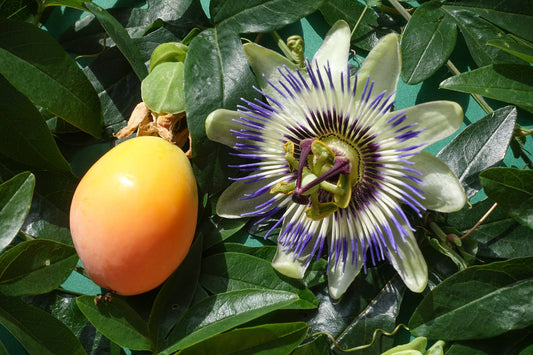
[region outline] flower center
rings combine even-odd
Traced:
[[[357,184],[362,176],[361,172],[360,155],[357,149],[334,135],[316,139],[305,139],[300,142],[300,151],[299,158],[294,156],[295,146],[293,142],[288,142],[284,144],[285,157],[292,171],[296,171],[296,179],[289,182],[280,182],[269,192],[273,193],[292,194],[292,200],[297,203],[306,205],[311,204],[306,210],[307,216],[313,220],[320,220],[330,215],[339,209],[348,207],[351,200],[353,187]]]

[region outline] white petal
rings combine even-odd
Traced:
[[[404,237],[405,241],[399,236],[397,231],[395,231],[395,238],[398,248],[398,252],[395,252],[388,240],[386,241],[389,252],[390,261],[406,285],[411,291],[420,293],[425,289],[428,281],[428,271],[426,262],[417,244],[416,239],[408,227],[399,219],[408,235]]]
[[[230,147],[233,147],[237,141],[236,137],[231,132],[231,130],[238,130],[242,129],[242,124],[234,121],[242,116],[242,114],[238,112],[225,109],[217,109],[208,115],[205,123],[206,133],[208,138],[213,141],[221,143]]]
[[[422,173],[423,186],[421,188],[424,192],[425,199],[420,201],[427,209],[448,213],[460,210],[465,205],[466,199],[464,189],[455,175],[446,164],[439,159],[427,152],[423,151],[409,159],[416,164],[412,167]]]
[[[272,262],[272,265],[277,271],[286,276],[297,279],[302,279],[308,266],[307,260],[310,254],[303,252],[300,258],[296,258],[294,252],[292,251],[286,253],[283,248],[280,244],[278,244],[276,253]]]
[[[246,213],[250,213],[256,211],[256,207],[277,196],[269,193],[264,193],[254,198],[244,198],[254,193],[259,189],[265,187],[265,185],[276,184],[276,179],[280,179],[276,177],[251,182],[247,182],[240,180],[233,183],[222,193],[217,202],[216,209],[217,216],[218,215],[225,218],[241,218]]]
[[[271,97],[277,100],[281,99],[281,95],[266,82],[263,76],[264,75],[272,84],[277,85],[279,80],[284,80],[278,69],[286,66],[293,73],[297,67],[291,60],[274,51],[253,43],[247,43],[243,45],[244,51],[249,60],[260,87],[262,91]]]
[[[428,144],[428,145],[447,137],[459,129],[463,121],[463,111],[460,105],[451,101],[433,101],[410,107],[404,110],[407,118],[401,125],[409,125],[415,123],[419,124],[413,127],[414,130],[424,129],[418,136],[405,142],[406,145]],[[388,113],[384,117],[385,121],[399,113],[398,111]]]
[[[326,35],[321,45],[314,56],[313,61],[313,69],[317,64],[320,69],[329,64],[334,81],[340,81],[339,73],[347,69],[348,58],[350,47],[351,32],[348,24],[344,20],[339,20],[331,28]]]
[[[358,78],[358,84],[357,95],[360,95],[365,84],[367,77],[374,81],[374,85],[370,99],[371,99],[383,92],[391,93],[396,90],[397,85],[401,69],[401,63],[400,48],[397,34],[392,33],[383,37],[369,53],[357,74]]]
[[[342,258],[339,258],[336,268],[332,259],[328,272],[328,283],[330,296],[334,299],[338,299],[343,295],[359,273],[363,265],[363,253],[360,243],[357,243],[357,251],[355,257],[355,264],[353,261],[353,255],[350,249],[348,252],[346,263],[343,263]]]

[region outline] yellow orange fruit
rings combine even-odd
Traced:
[[[82,263],[92,280],[102,287],[122,295],[131,295],[146,292],[158,286],[167,279],[185,258],[193,239],[197,220],[198,198],[196,182],[189,161],[181,149],[159,137],[135,137],[116,146],[99,159],[88,171],[80,182],[73,197],[70,213],[70,225],[73,242]]]

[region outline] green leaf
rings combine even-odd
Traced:
[[[200,282],[204,288],[213,293],[219,293],[247,289],[276,290],[281,290],[297,294],[301,299],[297,302],[290,304],[290,308],[312,309],[317,307],[317,303],[316,299],[311,291],[293,280],[281,277],[272,267],[270,261],[246,254],[230,252],[217,254],[204,258],[202,264],[202,273],[200,278]]]
[[[186,257],[179,267],[168,279],[159,290],[151,309],[148,326],[154,343],[154,351],[157,351],[168,346],[166,342],[167,337],[176,324],[179,324],[189,308],[193,300],[197,288],[201,267],[201,256],[203,240],[199,235],[195,240]]]
[[[202,31],[192,40],[185,60],[184,79],[185,107],[188,127],[190,132],[192,143],[192,164],[201,195],[206,192],[218,192],[228,185],[227,175],[229,175],[227,165],[233,161],[228,154],[228,150],[220,145],[210,141],[206,136],[205,129],[205,120],[210,112],[220,108],[236,109],[242,98],[252,99],[258,95],[253,89],[255,77],[252,73],[247,59],[242,48],[241,39],[232,31],[216,27]]]
[[[330,353],[330,346],[331,346],[329,338],[326,335],[322,334],[312,340],[305,343],[297,347],[290,355],[322,355]]]
[[[69,171],[70,167],[57,146],[48,127],[43,118],[32,102],[13,87],[4,77],[0,75],[0,114],[3,118],[0,122],[0,152],[7,157],[36,168]]]
[[[209,296],[192,306],[182,320],[172,331],[168,337],[168,343],[172,344],[160,354],[169,354],[179,349],[187,347],[237,326],[257,318],[275,310],[283,308],[298,300],[297,295],[288,291],[247,289],[227,292]]]
[[[494,0],[465,0],[461,1],[449,2],[446,6],[453,9],[467,10],[486,19],[505,30],[527,39],[533,41],[533,35],[531,32],[531,24],[533,20],[533,9],[521,0],[508,0],[504,1]]]
[[[150,110],[159,113],[178,113],[184,111],[184,99],[183,86],[184,64],[181,62],[167,62],[157,65],[143,81],[141,87],[143,100]]]
[[[512,259],[504,262],[497,262],[486,265],[471,267],[452,276],[442,282],[426,296],[418,306],[412,316],[408,325],[413,335],[448,341],[486,338],[496,336],[510,330],[524,328],[533,324],[533,257]]]
[[[357,23],[364,10],[365,12],[358,27],[352,36],[352,44],[369,52],[376,44],[381,36],[391,32],[391,30],[380,28],[378,21],[378,16],[374,10],[370,9],[365,10],[364,5],[357,1],[347,0],[330,0],[320,7],[320,11],[329,25],[331,26],[339,19],[345,20],[348,24],[353,25]]]
[[[372,341],[373,334],[376,329],[381,329],[387,331],[392,331],[395,327],[397,318],[406,288],[402,280],[398,277],[394,277],[391,281],[385,285],[381,292],[377,294],[363,311],[345,328],[337,339],[337,343],[344,349],[353,347],[364,344],[370,344]],[[367,350],[370,353],[381,353],[383,344],[376,343]],[[384,342],[390,346],[393,345],[392,339],[390,338]]]
[[[178,352],[179,355],[210,353],[215,349],[219,353],[229,354],[234,353],[265,355],[276,354],[282,355],[291,353],[305,337],[308,329],[307,323],[302,322],[296,322],[292,323],[266,324],[258,326],[238,329],[215,336]]]
[[[488,41],[487,45],[493,46],[509,53],[530,63],[533,63],[533,43],[524,40],[518,37],[509,34],[503,39],[497,39]]]
[[[451,169],[459,179],[465,189],[466,195],[468,199],[474,196],[481,188],[478,176],[481,171],[498,164],[503,160],[514,129],[516,118],[516,109],[511,106],[507,106],[497,110],[468,126],[436,155],[437,157],[444,161]]]
[[[0,19],[0,61],[4,64],[0,65],[0,73],[19,91],[36,104],[60,117],[80,129],[97,137],[101,136],[101,110],[100,103],[94,89],[79,68],[55,40],[45,32],[30,24],[21,22]]]
[[[533,350],[533,327],[528,327],[528,328],[507,332],[499,336],[486,339],[454,342],[446,352],[446,355],[470,355],[474,354],[479,355],[506,354],[511,354],[526,355],[531,354],[531,350]]]
[[[217,26],[223,26],[232,30],[236,33],[248,33],[267,32],[275,30],[289,24],[293,23],[317,10],[326,0],[306,0],[292,1],[288,2],[284,0],[240,0],[228,2],[227,0],[214,0],[210,2],[210,12],[212,20]]]
[[[243,229],[246,224],[248,220],[247,218],[237,219],[227,219],[219,217],[215,215],[206,223],[201,225],[209,231],[206,234],[204,242],[204,248],[206,249],[223,241],[224,241],[237,233]]]
[[[497,63],[520,63],[519,59],[507,53],[486,45],[489,40],[497,39],[502,37],[506,34],[500,28],[479,17],[474,13],[468,10],[444,6],[443,9],[457,24],[463,35],[470,52],[474,60],[479,67]]]
[[[440,84],[440,88],[482,95],[482,96],[517,105],[533,106],[533,67],[528,65],[508,64],[495,64],[486,66],[472,71],[453,76],[447,79]]]
[[[407,25],[401,38],[402,70],[401,74],[404,81],[409,84],[416,84],[428,78],[436,72],[446,61],[455,47],[457,32],[457,27],[453,19],[442,10],[442,4],[439,2],[429,2],[423,4],[417,8]]]
[[[0,185],[0,252],[11,243],[21,228],[29,211],[32,200],[33,192],[35,185],[35,176],[27,171],[16,176]]]
[[[138,78],[142,80],[147,76],[148,72],[138,48],[136,46],[122,25],[112,16],[105,10],[96,4],[89,2],[84,3],[84,5],[98,20],[125,57],[131,65]]]
[[[84,6],[85,1],[83,0],[47,0],[43,1],[43,7],[54,6],[64,6],[84,11],[86,11],[86,9]]]
[[[49,292],[60,286],[69,276],[74,269],[78,261],[78,257],[74,248],[61,243],[48,240],[42,240],[36,239],[18,244],[4,253],[0,259],[0,293],[9,296],[16,296],[37,294]]]
[[[478,243],[478,249],[477,256],[480,258],[508,258],[523,257],[533,255],[533,234],[528,227],[520,224],[508,216],[506,212],[498,205],[495,210],[470,234],[469,238],[476,240]],[[460,211],[448,215],[448,224],[453,226],[463,233],[468,231],[484,216],[494,203],[489,198],[474,204],[472,207],[466,206]]]
[[[133,308],[128,303],[118,296],[114,296],[110,302],[102,302],[97,306],[94,301],[94,296],[85,295],[77,298],[77,304],[80,310],[95,327],[103,334],[112,341],[121,346],[134,350],[152,350],[152,344],[150,338],[147,324]]]
[[[521,170],[514,168],[493,168],[482,172],[480,175],[481,182],[488,197],[493,200],[513,218],[522,224],[527,226],[533,228],[533,170]]]
[[[19,299],[14,297],[0,297],[0,324],[8,330],[22,345],[30,354],[70,355],[79,354],[85,354],[84,349],[71,331],[60,321],[46,312],[34,307],[28,305]]]

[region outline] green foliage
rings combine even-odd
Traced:
[[[520,0],[451,0],[402,3],[412,16],[404,19],[388,2],[344,0],[146,1],[146,7],[135,1],[119,2],[121,7],[104,8],[103,1],[0,1],[0,269],[0,333],[12,336],[0,341],[0,355],[21,348],[32,354],[124,353],[124,349],[165,354],[211,353],[215,349],[220,353],[311,354],[338,353],[327,332],[342,350],[368,344],[360,353],[376,354],[426,348],[422,342],[401,347],[413,336],[427,337],[451,354],[529,353],[533,347],[533,236],[533,223],[530,126],[533,107],[532,36],[533,10]],[[258,84],[242,48],[243,41],[254,40],[259,32],[303,34],[303,38],[324,37],[327,25],[344,18],[353,27],[352,46],[364,56],[387,32],[401,33],[402,78],[417,94],[417,104],[430,91],[436,100],[449,95],[445,89],[433,94],[432,87],[453,90],[466,112],[465,126],[437,155],[456,173],[469,198],[485,199],[450,215],[428,212],[414,222],[430,271],[430,288],[420,295],[411,294],[389,264],[368,265],[340,301],[332,301],[327,290],[326,259],[312,262],[303,281],[288,280],[270,266],[277,246],[260,239],[276,220],[256,225],[254,219],[227,220],[214,215],[218,195],[238,172],[229,166],[237,161],[226,148],[207,139],[205,129],[206,115],[218,108],[236,109],[242,98],[252,101],[261,96],[252,88]],[[83,274],[68,229],[68,206],[79,177],[116,142],[113,134],[123,127],[133,108],[143,99],[154,112],[185,112],[191,138],[192,162],[202,201],[195,241],[185,261],[162,286],[146,294],[127,297],[113,295],[111,301],[94,304],[95,285]],[[489,98],[495,110],[482,115],[467,93]],[[378,329],[389,332],[408,320],[410,330],[374,337]],[[58,23],[67,20],[66,14],[80,15],[66,31]],[[435,236],[429,222],[441,228],[444,236]],[[275,49],[265,36],[261,44]],[[447,64],[451,74],[441,68]]]

